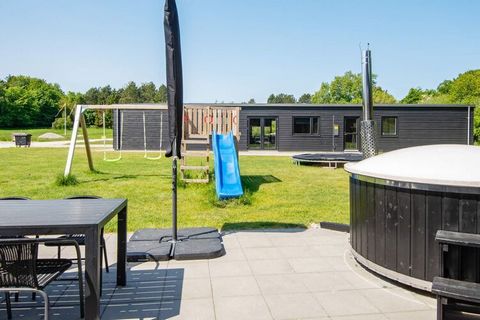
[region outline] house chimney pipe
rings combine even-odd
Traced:
[[[376,128],[373,113],[373,89],[372,85],[373,79],[372,72],[371,51],[368,49],[363,52],[362,61],[362,80],[363,112],[363,118],[361,122],[360,134],[361,136],[361,149],[364,159],[377,155]]]

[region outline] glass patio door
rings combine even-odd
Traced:
[[[277,129],[277,118],[271,117],[260,117],[256,118],[249,118],[248,149],[255,150],[273,150],[277,149],[276,139]]]
[[[358,150],[358,117],[345,117],[344,126],[344,150],[349,150],[354,151]]]

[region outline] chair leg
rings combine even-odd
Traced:
[[[11,305],[10,294],[11,293],[7,292],[5,294],[6,305],[7,311],[7,319],[12,319],[12,314]]]
[[[444,306],[442,302],[442,297],[438,296],[440,297],[437,297],[437,315],[436,319],[439,320],[443,320],[444,318]]]
[[[59,259],[61,259],[61,246],[58,246],[57,251],[58,260]]]
[[[44,300],[44,319],[47,320],[49,319],[49,300],[48,296],[44,291],[38,290],[38,291],[42,296]]]
[[[15,292],[15,302],[18,302],[19,300],[19,292]]]
[[[80,312],[81,318],[84,318],[84,305],[85,301],[84,296],[84,286],[83,275],[81,259],[81,255],[79,246],[76,243],[75,247],[77,258],[77,266],[78,280],[79,290],[80,308]]]
[[[101,252],[100,257],[100,267],[101,265],[100,272],[100,296],[102,296],[103,286],[103,255]]]
[[[85,317],[84,312],[84,302],[85,304],[84,296],[84,292],[83,275],[82,268],[81,264],[80,264],[77,269],[78,271],[78,282],[79,290],[80,310],[80,314],[82,319]]]

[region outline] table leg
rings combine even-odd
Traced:
[[[85,234],[86,239],[85,248],[85,272],[86,296],[85,303],[86,319],[91,320],[100,320],[100,274],[101,270],[100,259],[100,233],[98,228],[90,228]]]
[[[118,214],[117,239],[117,286],[126,286],[127,279],[126,278],[126,264],[127,242],[127,206]]]

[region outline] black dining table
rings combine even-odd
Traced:
[[[101,231],[105,224],[113,218],[118,215],[117,242],[117,286],[126,286],[126,274],[127,221],[127,199],[73,199],[71,200],[18,200],[0,201],[0,236],[33,235],[85,234],[85,282],[86,286],[85,313],[86,319],[92,320],[100,319],[100,305],[101,257],[100,245],[101,241]]]

